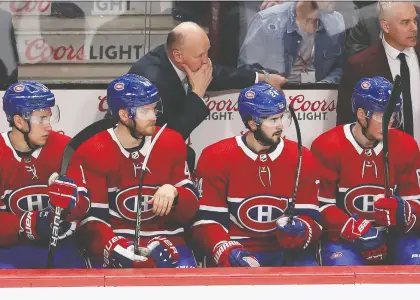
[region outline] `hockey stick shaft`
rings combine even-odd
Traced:
[[[142,192],[147,165],[151,152],[156,142],[163,131],[168,124],[164,124],[160,129],[155,136],[147,152],[141,167],[140,174],[137,202],[136,219],[135,241],[134,245],[134,249],[136,254],[140,255],[140,248],[139,250],[140,239],[141,221],[143,201]]]
[[[104,119],[93,123],[82,130],[72,138],[66,146],[62,156],[62,160],[60,168],[60,175],[64,176],[66,173],[71,159],[74,153],[80,145],[93,136],[115,125],[115,121],[108,119]],[[57,246],[58,240],[59,227],[61,218],[62,208],[56,206],[54,213],[54,218],[48,252],[48,268],[54,268],[54,263],[55,251]]]
[[[297,137],[298,155],[296,171],[295,176],[294,188],[291,200],[289,203],[288,209],[286,211],[286,216],[288,216],[289,217],[288,222],[290,224],[292,223],[293,217],[296,214],[295,209],[298,186],[300,176],[302,160],[302,143],[301,132],[298,120],[295,112],[294,111],[292,104],[289,105],[289,110],[293,120],[295,126]]]
[[[389,154],[389,133],[388,129],[390,122],[392,116],[395,110],[397,103],[402,91],[401,86],[401,77],[398,75],[396,75],[390,97],[390,99],[385,110],[382,121],[383,146],[383,152],[384,174],[384,179],[385,197],[391,197],[390,180]]]

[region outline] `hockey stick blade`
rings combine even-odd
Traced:
[[[115,121],[111,119],[103,119],[91,124],[82,130],[72,138],[66,146],[63,153],[60,170],[60,175],[64,176],[66,173],[71,159],[75,151],[86,141],[93,136],[114,126],[115,125]],[[48,268],[53,268],[54,264],[54,260],[55,252],[57,246],[58,240],[59,223],[60,223],[62,208],[56,206],[54,213],[54,218],[51,237],[50,239],[48,253]]]
[[[163,131],[166,128],[167,124],[164,124],[159,130],[152,141],[148,150],[146,154],[140,171],[140,175],[138,191],[137,200],[136,221],[135,240],[134,247],[134,251],[137,255],[141,255],[139,247],[140,236],[141,224],[142,206],[143,200],[142,193],[142,189],[148,161],[152,150],[156,142]]]
[[[382,121],[383,146],[384,173],[384,179],[385,197],[391,197],[390,186],[390,181],[389,158],[389,133],[388,129],[391,118],[395,110],[397,103],[402,91],[401,84],[401,77],[398,75],[396,75],[390,97],[390,99],[385,110]]]
[[[296,199],[298,187],[298,184],[301,170],[302,156],[302,143],[301,132],[298,120],[293,108],[292,104],[289,105],[289,110],[293,120],[295,127],[297,136],[298,156],[296,171],[295,176],[295,180],[293,194],[290,202],[285,214],[289,217],[288,222],[290,224],[291,224],[294,216],[296,214],[295,209]]]

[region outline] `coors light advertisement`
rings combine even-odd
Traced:
[[[19,54],[22,64],[47,63],[134,63],[149,49],[148,38],[145,39],[144,34],[113,34],[103,32],[95,35],[91,41],[88,40],[92,37],[74,34],[46,34],[42,36],[36,36],[21,34],[18,35],[17,40]],[[150,49],[166,42],[166,34],[157,33],[151,33],[150,40]],[[146,42],[146,50],[144,47],[144,42]]]

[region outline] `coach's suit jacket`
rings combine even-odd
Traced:
[[[389,66],[384,47],[383,48],[382,40],[376,44],[371,46],[348,59],[342,75],[338,90],[337,109],[337,125],[355,122],[355,117],[353,116],[351,100],[352,91],[356,84],[361,78],[366,77],[382,76],[392,82],[393,82],[392,74]],[[415,51],[420,60],[420,44],[416,44]]]
[[[184,88],[166,53],[164,45],[161,45],[149,52],[132,66],[128,73],[134,73],[146,77],[157,86],[159,92],[163,103],[163,116],[158,119],[157,125],[162,125],[168,122],[168,127],[173,129],[180,133],[186,139],[197,126],[209,115],[209,111],[206,105],[200,97],[191,91],[186,95]],[[214,90],[237,89],[248,87],[255,83],[255,80],[257,68],[247,66],[240,68],[230,68],[213,65],[213,79],[208,90]]]

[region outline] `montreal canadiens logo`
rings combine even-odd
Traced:
[[[374,198],[378,195],[384,194],[384,188],[380,186],[372,185],[362,185],[364,186],[359,186],[352,189],[348,190],[344,196],[344,205],[347,212],[351,214],[357,213],[360,218],[371,219],[371,214],[374,210]]]
[[[24,86],[20,84],[18,86],[17,84],[14,88],[14,91],[20,93],[18,92],[22,92],[24,90]]]
[[[8,198],[7,202],[9,203],[10,211],[17,215],[20,215],[28,211],[38,210],[42,210],[48,207],[49,198],[48,193],[48,189],[46,185],[34,185],[20,188],[12,192]]]
[[[248,99],[254,99],[255,97],[255,92],[251,91],[247,91],[245,94],[245,97]]]
[[[127,220],[136,221],[137,202],[138,196],[138,185],[121,191],[117,194],[115,200],[117,209],[120,215]],[[147,201],[151,200],[153,196],[157,189],[157,187],[150,187],[144,186],[142,190],[142,198],[143,196],[142,209],[141,220],[144,221],[149,220],[155,217],[155,215],[152,211],[153,204],[148,204]]]
[[[124,85],[125,86],[123,82],[118,82],[114,85],[114,89],[117,91],[120,91],[124,89]]]
[[[365,90],[369,89],[371,85],[368,81],[365,81],[361,83],[361,84],[362,89],[366,89]]]
[[[251,231],[258,232],[268,232],[273,231],[276,227],[276,220],[283,215],[288,205],[288,199],[271,196],[260,195],[250,198],[244,200],[240,205],[238,209],[238,221],[246,228]]]

